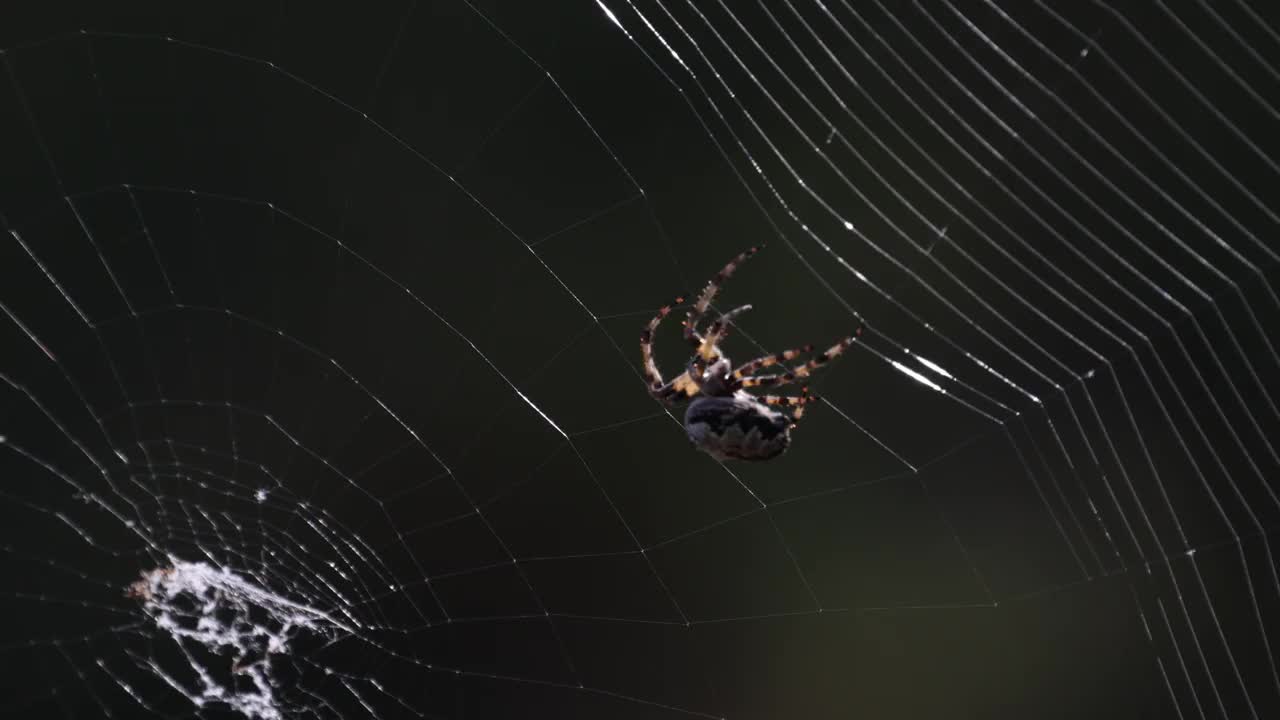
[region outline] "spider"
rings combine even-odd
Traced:
[[[732,320],[753,307],[745,304],[722,314],[702,332],[697,328],[722,283],[745,261],[761,249],[753,246],[729,262],[713,277],[691,307],[683,324],[683,337],[695,351],[684,372],[665,384],[653,356],[653,334],[660,323],[671,311],[672,305],[664,306],[642,331],[640,340],[644,374],[650,394],[668,406],[691,399],[683,420],[687,434],[694,447],[721,461],[732,459],[763,461],[777,457],[789,448],[792,433],[807,406],[818,399],[804,387],[800,396],[752,395],[746,389],[781,385],[808,378],[812,372],[842,353],[854,342],[856,335],[846,338],[811,360],[774,374],[758,375],[754,373],[813,351],[811,345],[759,357],[734,368],[718,346],[728,334]],[[674,305],[685,301],[677,297]]]

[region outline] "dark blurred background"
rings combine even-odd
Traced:
[[[362,632],[329,639],[302,633],[276,666],[278,710],[286,717],[576,718],[1272,718],[1280,705],[1274,650],[1280,582],[1270,544],[1279,517],[1275,326],[1278,18],[1260,3],[547,3],[432,1],[405,3],[50,3],[0,10],[0,310],[0,553],[4,566],[0,696],[5,717],[235,717],[219,702],[193,705],[195,657],[229,687],[228,661],[176,643],[123,590],[139,573],[183,560],[226,567],[295,602],[360,621]],[[721,465],[690,448],[678,420],[647,395],[639,373],[638,330],[669,299],[694,292],[735,253],[768,245],[727,283],[717,308],[753,303],[725,348],[736,359],[859,333],[859,342],[811,383],[818,395],[786,455],[770,463]],[[670,375],[687,359],[674,317],[657,337],[659,364]]]

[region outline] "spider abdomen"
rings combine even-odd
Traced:
[[[771,459],[785,452],[790,443],[790,429],[793,422],[790,418],[746,393],[740,392],[730,396],[703,396],[693,401],[686,411],[684,423],[689,439],[699,449],[720,460],[733,459],[760,461]]]

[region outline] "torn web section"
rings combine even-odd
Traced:
[[[229,571],[206,564],[182,562],[147,572],[128,589],[127,594],[141,603],[144,612],[161,632],[169,634],[190,662],[190,670],[198,679],[195,690],[186,696],[197,709],[216,702],[250,719],[272,720],[286,716],[294,710],[278,695],[276,688],[283,683],[279,656],[289,657],[295,635],[312,633],[322,637],[352,630],[319,610],[300,605],[263,589]],[[227,680],[221,667],[214,670],[211,656],[232,656],[229,673],[237,680]],[[166,670],[153,665],[158,675],[181,693],[188,688]]]

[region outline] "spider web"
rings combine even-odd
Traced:
[[[1055,7],[1047,3],[599,2],[595,5],[424,3],[368,8],[67,9],[3,22],[0,427],[4,714],[25,717],[574,717],[649,718],[1149,716],[1267,718],[1280,706],[1275,650],[1280,577],[1270,543],[1278,518],[1275,275],[1278,22],[1245,2]],[[636,336],[661,302],[694,289],[744,247],[768,243],[724,288],[724,303],[753,303],[726,347],[738,359],[860,332],[859,342],[811,383],[819,394],[786,456],[763,465],[719,464],[689,448],[678,419],[643,392]],[[670,326],[656,340],[668,377],[688,352]]]

